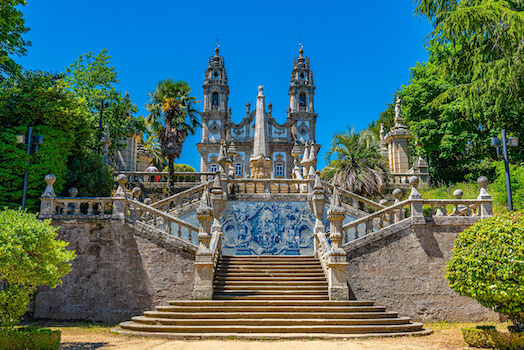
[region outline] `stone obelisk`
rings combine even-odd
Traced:
[[[265,110],[265,97],[263,93],[263,86],[259,86],[258,90],[255,120],[255,128],[253,146],[253,153],[250,159],[251,174],[251,178],[256,179],[264,179],[271,178],[271,173],[272,163],[269,155],[269,151],[267,129],[267,116]]]

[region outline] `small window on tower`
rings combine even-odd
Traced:
[[[213,75],[214,79],[218,79],[219,77],[219,72],[218,71],[214,71]]]
[[[242,164],[240,163],[236,163],[235,166],[235,170],[236,176],[241,177],[242,177]]]
[[[219,97],[217,92],[214,92],[212,95],[212,109],[217,109],[218,107],[219,101],[218,103]]]
[[[299,109],[304,110],[306,109],[306,95],[303,91],[299,96]]]
[[[277,177],[283,177],[283,165],[282,163],[278,163],[276,164],[275,175]]]

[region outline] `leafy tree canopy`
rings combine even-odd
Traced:
[[[25,21],[21,12],[16,6],[25,6],[26,0],[2,0],[0,4],[0,80],[2,80],[7,76],[19,74],[22,68],[14,60],[11,56],[15,55],[19,57],[26,54],[26,48],[32,44],[23,38],[23,34],[28,32],[29,28],[25,27]]]
[[[62,282],[61,278],[71,270],[70,261],[75,258],[75,252],[66,250],[68,243],[60,240],[56,240],[56,229],[49,224],[51,220],[43,221],[37,220],[36,215],[19,210],[3,209],[0,213],[0,275],[5,286],[0,289],[0,328],[9,328],[17,324],[21,317],[27,310],[27,304],[38,286],[45,285],[53,288]]]

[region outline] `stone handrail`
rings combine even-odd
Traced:
[[[372,208],[373,211],[380,210],[385,208],[385,206],[366,198],[356,194],[343,189],[337,186],[338,188],[341,199],[342,202],[349,205],[358,210],[362,210],[366,212],[370,212],[368,208]],[[334,185],[327,182],[322,181],[322,185],[329,190],[330,194],[333,194]],[[351,201],[346,200],[350,199]]]
[[[420,184],[426,185],[428,184],[428,180],[429,174],[425,173],[392,173],[390,174],[389,183],[390,185],[395,186],[395,185],[400,187],[409,188],[410,186],[409,182],[410,178],[414,176],[418,178]]]
[[[209,180],[209,181],[193,187],[189,189],[168,197],[159,201],[152,203],[150,206],[154,208],[161,209],[167,211],[167,210],[179,208],[192,203],[199,201],[202,193],[205,187],[210,185],[213,180]]]
[[[327,238],[325,232],[319,232],[314,234],[315,242],[315,252],[322,265],[322,268],[326,276],[328,276],[329,262],[329,255],[331,251],[331,247]]]
[[[293,194],[308,193],[308,186],[311,181],[302,179],[249,179],[243,178],[241,179],[232,179],[224,180],[228,185],[229,192],[238,193],[242,193],[255,194],[253,193]]]
[[[411,200],[409,199],[390,206],[364,217],[343,225],[343,229],[344,235],[343,242],[348,242],[348,230],[354,227],[356,239],[360,236],[359,227],[361,224],[365,224],[364,235],[366,235],[374,231],[375,228],[380,229],[388,226],[405,218],[405,209],[404,207],[411,204]]]
[[[187,241],[192,242],[192,232],[198,233],[199,228],[196,226],[167,213],[153,207],[131,199],[127,199],[126,202],[129,210],[125,213],[132,221],[140,221],[158,228],[159,224],[158,219],[162,219],[162,229],[165,233],[175,235],[170,224],[174,224],[178,225],[178,230],[177,234],[178,238],[182,239],[182,227],[188,230],[188,235]]]

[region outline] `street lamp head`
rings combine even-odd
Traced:
[[[508,146],[513,147],[517,147],[518,145],[518,137],[509,137],[508,140]]]
[[[43,142],[43,135],[33,135],[32,138],[32,143],[35,145],[41,145]]]
[[[500,147],[501,143],[500,144],[500,139],[497,137],[492,137],[491,140],[491,145],[494,147]]]

